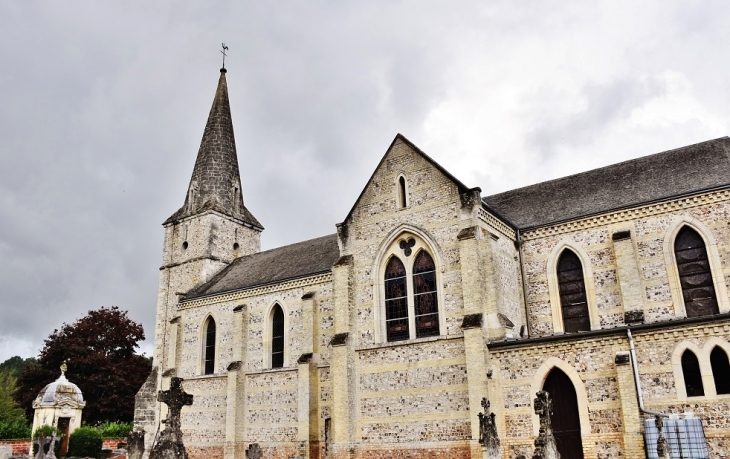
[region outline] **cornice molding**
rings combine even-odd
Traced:
[[[254,287],[207,297],[180,302],[177,306],[178,310],[188,309],[213,304],[239,300],[274,292],[296,288],[299,288],[333,281],[331,272],[323,274],[287,281]]]
[[[525,231],[521,236],[525,241],[598,227],[621,222],[663,214],[674,211],[682,210],[730,200],[730,190],[715,191],[674,200],[616,211],[572,221]]]

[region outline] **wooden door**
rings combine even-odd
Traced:
[[[69,436],[70,418],[65,417],[61,417],[58,421],[58,428],[64,436],[61,442],[60,450],[59,455],[63,457],[67,454],[68,450],[69,440]]]
[[[580,428],[580,422],[576,392],[571,380],[564,372],[556,368],[549,373],[544,385],[544,390],[548,392],[553,402],[553,413],[551,417],[551,421],[556,442],[561,459],[584,459]]]

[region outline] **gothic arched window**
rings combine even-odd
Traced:
[[[719,309],[708,257],[704,241],[698,232],[685,225],[677,234],[674,244],[674,250],[683,298],[687,317],[691,317],[718,314]]]
[[[702,379],[699,362],[697,356],[687,348],[682,355],[681,360],[682,371],[683,373],[687,396],[689,397],[704,396],[704,391]]]
[[[414,263],[413,273],[414,305],[416,328],[416,337],[422,337],[438,335],[439,331],[438,303],[436,281],[435,264],[432,257],[425,251],[421,251],[417,256]]]
[[[272,328],[271,341],[271,368],[282,368],[284,364],[284,353],[285,323],[283,310],[277,303],[273,308],[271,316],[272,318],[271,324]]]
[[[578,256],[572,251],[567,249],[559,256],[557,267],[557,274],[561,308],[564,329],[565,333],[571,333],[590,330],[590,319],[582,264]]]
[[[216,325],[213,318],[209,317],[206,324],[205,331],[204,361],[204,374],[207,375],[214,374],[215,368],[215,359],[216,329]]]
[[[408,299],[408,295],[406,271],[404,265],[396,256],[391,258],[386,267],[385,274],[385,297],[386,327],[387,341],[395,341],[409,339]]]
[[[720,346],[715,346],[710,355],[710,359],[716,391],[717,394],[730,394],[730,364],[727,353]]]

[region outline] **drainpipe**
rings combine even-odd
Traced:
[[[642,388],[641,387],[634,343],[630,328],[627,328],[627,336],[630,346],[630,354],[636,388],[639,407],[640,412],[654,416],[669,417],[669,415],[664,413],[648,410],[644,408]]]

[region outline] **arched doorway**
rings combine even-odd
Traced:
[[[553,403],[553,413],[551,417],[551,422],[558,449],[562,459],[584,459],[583,452],[580,425],[580,419],[576,392],[572,382],[568,376],[558,368],[554,368],[549,374],[545,381],[543,389],[548,392]]]

